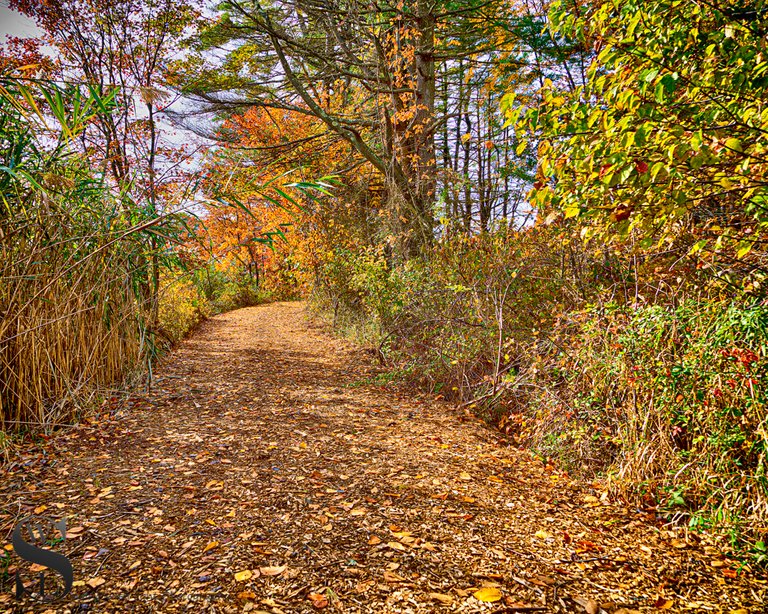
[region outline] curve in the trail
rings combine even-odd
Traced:
[[[524,453],[500,446],[494,433],[475,420],[406,389],[370,385],[374,368],[364,354],[307,321],[302,303],[279,303],[234,311],[208,320],[161,365],[151,394],[132,398],[120,415],[110,421],[80,427],[58,438],[47,463],[6,472],[2,494],[4,525],[33,510],[69,519],[70,535],[64,547],[75,569],[75,587],[66,603],[42,607],[95,612],[444,612],[648,611],[662,606],[676,612],[693,604],[725,611],[756,607],[766,585],[720,573],[724,564],[707,543],[654,528],[644,516],[609,503],[599,492],[578,485]],[[13,608],[5,594],[0,605]]]

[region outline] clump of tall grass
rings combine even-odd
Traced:
[[[613,489],[629,498],[641,497],[655,502],[668,517],[687,522],[692,527],[714,527],[727,530],[737,543],[765,544],[768,511],[768,307],[762,302],[744,299],[740,301],[710,301],[687,298],[674,305],[618,306],[593,307],[571,315],[552,334],[553,343],[539,351],[531,364],[537,366],[536,388],[529,389],[526,439],[548,455],[591,471],[606,469]]]
[[[110,100],[98,96],[93,90],[82,93],[74,87],[62,88],[52,84],[29,86],[9,77],[0,79],[0,319],[0,430],[14,431],[28,427],[47,427],[76,420],[105,390],[125,379],[151,352],[150,307],[147,303],[150,255],[147,233],[158,220],[140,218],[130,200],[89,167],[89,161],[68,145],[95,114],[109,112]]]

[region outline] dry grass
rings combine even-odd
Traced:
[[[162,241],[157,241],[161,219],[145,206],[137,206],[130,198],[128,186],[113,186],[93,168],[96,162],[77,153],[72,141],[98,113],[109,113],[111,98],[99,98],[93,90],[87,97],[75,87],[41,83],[29,84],[23,79],[0,76],[0,434],[51,428],[55,425],[75,421],[111,387],[121,382],[151,354],[152,275]],[[0,455],[8,446],[5,435],[0,437]]]
[[[138,364],[143,354],[146,336],[141,333],[141,311],[133,289],[128,258],[120,254],[122,246],[118,242],[99,251],[99,245],[86,257],[79,255],[63,258],[60,249],[63,241],[49,240],[45,246],[13,241],[12,234],[0,246],[0,299],[4,311],[0,326],[0,423],[6,431],[29,427],[45,427],[75,421],[82,410],[93,404],[100,391],[123,379],[129,370]],[[35,234],[44,235],[62,228],[53,217],[38,223]]]

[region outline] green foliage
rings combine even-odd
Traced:
[[[612,0],[597,3],[592,10],[577,17],[562,1],[553,5],[550,17],[552,33],[589,44],[600,50],[590,67],[586,84],[568,93],[549,81],[542,91],[543,104],[527,113],[523,124],[539,138],[539,182],[532,199],[552,221],[557,215],[577,220],[583,237],[624,240],[631,237],[642,247],[670,243],[686,228],[696,227],[688,247],[694,252],[717,252],[721,257],[743,259],[753,250],[761,253],[767,223],[768,187],[763,179],[768,169],[768,60],[765,45],[766,2],[758,1],[745,10],[741,3],[729,1],[715,5],[704,1],[658,0]],[[759,284],[766,270],[757,256],[746,269]]]
[[[737,530],[745,538],[757,538],[749,529],[764,524],[768,490],[766,458],[768,413],[768,308],[761,304],[715,303],[687,300],[675,307],[656,305],[635,309],[618,306],[593,307],[567,315],[551,332],[552,344],[537,351],[528,369],[517,374],[523,380],[535,371],[535,386],[528,389],[525,426],[516,429],[516,436],[574,469],[584,471],[609,470],[615,488],[629,496],[653,496],[673,517],[686,518],[692,527],[715,526]]]

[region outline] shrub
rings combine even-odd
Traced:
[[[213,306],[206,296],[189,277],[179,277],[175,279],[163,280],[163,290],[160,298],[158,319],[162,335],[171,343],[176,343],[184,338],[202,321],[213,314],[215,310]]]
[[[614,489],[628,497],[651,497],[672,516],[687,520],[692,527],[717,525],[737,533],[763,525],[768,517],[768,481],[766,477],[768,352],[768,308],[765,303],[742,304],[686,300],[677,305],[650,305],[635,309],[624,306],[592,307],[563,319],[526,371],[517,375],[519,387],[530,385],[522,420],[512,421],[525,426],[515,429],[517,437],[571,468],[593,473],[607,469]]]
[[[258,305],[273,299],[272,295],[248,280],[240,279],[233,281],[211,264],[198,269],[191,275],[178,271],[175,276],[169,275],[163,280],[158,314],[160,333],[170,344],[174,344],[186,337],[200,322],[213,315],[248,306]]]

